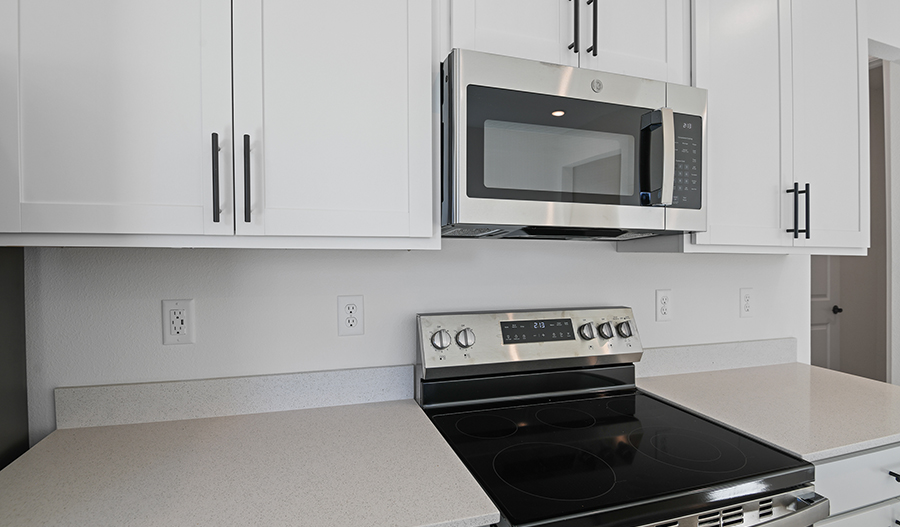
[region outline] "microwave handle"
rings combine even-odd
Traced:
[[[661,206],[671,205],[673,200],[675,177],[675,148],[674,115],[672,108],[663,108],[643,115],[641,125],[641,186],[642,204],[646,205]],[[650,171],[650,132],[662,127],[663,154],[662,179],[658,188],[654,188],[652,175]]]
[[[671,205],[673,200],[675,177],[675,143],[674,120],[674,114],[672,108],[661,108],[664,146],[663,167],[662,195],[659,205]]]

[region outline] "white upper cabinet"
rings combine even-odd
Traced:
[[[432,231],[432,114],[431,5],[420,0],[397,0],[338,2],[298,2],[290,0],[236,0],[234,41],[235,114],[237,234],[325,236],[432,236]],[[244,138],[249,138],[249,152],[244,152]],[[245,156],[249,156],[249,173],[245,171]],[[250,216],[243,206],[250,202]]]
[[[690,33],[689,2],[684,0],[582,0],[450,0],[450,47],[467,49],[611,72],[690,85]]]
[[[0,243],[39,244],[48,238],[26,238],[25,234],[144,235],[113,238],[52,238],[51,244],[91,245],[435,248],[440,245],[435,223],[437,71],[433,43],[432,2],[417,0],[298,2],[286,0],[124,0],[0,0],[0,20],[18,20],[18,39],[0,37],[0,116],[12,116],[18,123],[0,125],[3,142],[0,231],[24,233],[18,238],[3,237]]]
[[[867,247],[869,243],[869,224],[868,69],[866,37],[860,35],[856,0],[843,0],[824,3],[819,0],[791,0],[791,13],[793,78],[792,101],[793,179],[801,185],[810,184],[810,237],[800,237],[794,244],[815,247]]]
[[[20,126],[18,166],[3,172],[4,185],[13,186],[20,215],[17,225],[3,224],[2,230],[35,233],[104,233],[227,234],[232,232],[231,207],[226,205],[218,223],[213,222],[211,134],[218,133],[224,150],[219,160],[219,171],[230,172],[231,83],[229,1],[163,0],[157,2],[86,0],[63,2],[52,0],[25,0],[18,3],[18,57],[19,80],[18,107]],[[4,76],[9,75],[17,55],[4,49]],[[219,199],[230,204],[230,192],[225,188]],[[4,15],[16,16],[6,4]],[[3,92],[5,101],[16,93]]]
[[[727,245],[790,245],[792,239],[786,232],[788,224],[782,214],[790,173],[782,159],[782,153],[790,150],[790,144],[784,142],[781,117],[785,103],[782,93],[784,35],[780,34],[780,0],[746,0],[739,2],[722,2],[712,1],[697,3],[708,23],[708,44],[698,51],[697,85],[708,90],[707,154],[708,194],[708,231],[696,235],[697,243]]]
[[[867,67],[865,39],[860,34],[856,0],[836,0],[825,5],[815,0],[747,0],[740,2],[696,1],[697,17],[704,24],[698,46],[696,84],[708,89],[708,230],[692,236],[695,245],[684,250],[715,251],[715,246],[732,246],[755,252],[803,252],[817,254],[859,253],[868,246],[869,226],[868,121]],[[787,191],[796,185],[802,193],[796,197]],[[798,235],[794,236],[796,214]]]

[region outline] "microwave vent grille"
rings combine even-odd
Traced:
[[[495,236],[499,234],[506,234],[507,231],[502,229],[487,227],[451,227],[445,227],[442,231],[442,236],[449,237],[488,237]]]

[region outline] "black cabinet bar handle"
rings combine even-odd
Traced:
[[[568,49],[573,50],[574,53],[579,53],[580,28],[579,5],[580,0],[569,0],[574,2],[574,39],[573,43],[568,46]]]
[[[795,182],[793,188],[787,189],[787,193],[794,193],[794,208],[793,215],[794,227],[785,231],[791,233],[792,231],[794,239],[799,238],[799,233],[805,233],[805,237],[809,239],[809,184],[807,183],[804,190],[799,190],[799,184]],[[799,229],[799,194],[806,194],[806,229]]]
[[[785,192],[794,194],[793,201],[794,201],[793,212],[794,217],[793,222],[794,227],[791,229],[787,229],[786,233],[787,232],[793,232],[793,236],[795,239],[799,237],[799,213],[798,209],[799,205],[799,184],[795,182],[793,189],[789,189]]]
[[[805,193],[806,206],[805,213],[805,229],[801,232],[805,232],[806,239],[810,239],[810,184],[806,182],[805,186],[805,190],[800,192]]]
[[[900,483],[900,474],[897,473],[893,471],[889,471],[888,474],[893,477],[894,477],[897,482]]]
[[[243,137],[244,163],[244,220],[247,224],[251,222],[251,206],[250,159],[250,136],[246,133]]]
[[[213,216],[213,222],[220,223],[220,198],[219,175],[219,151],[220,151],[217,133],[212,133],[211,136],[212,173],[212,194]]]
[[[592,15],[593,21],[593,25],[592,44],[586,51],[594,56],[597,56],[598,27],[598,8],[599,0],[588,0],[587,3],[589,5],[593,5],[593,11]]]

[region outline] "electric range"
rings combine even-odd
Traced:
[[[428,314],[418,315],[419,363],[417,367],[416,398],[430,419],[501,511],[501,526],[718,527],[765,525],[769,527],[806,527],[828,516],[829,500],[813,492],[814,465],[635,388],[633,364],[644,352],[631,308],[620,307],[580,309]]]

